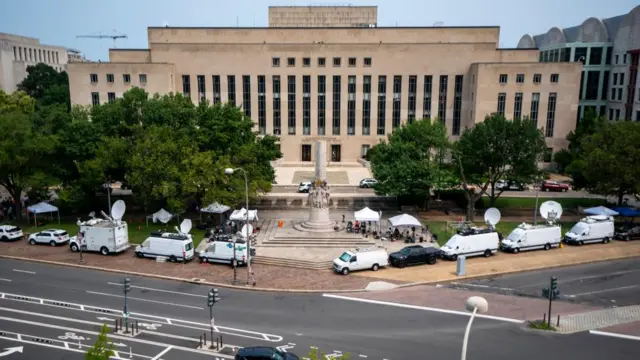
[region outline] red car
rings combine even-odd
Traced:
[[[554,181],[545,181],[540,185],[540,190],[548,192],[551,191],[567,192],[569,189],[569,185],[567,184],[561,183]]]

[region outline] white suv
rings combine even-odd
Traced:
[[[372,178],[365,178],[360,181],[360,188],[370,188],[374,186],[377,182],[377,180]]]
[[[10,225],[0,225],[0,240],[3,241],[14,241],[22,239],[23,235],[22,231],[19,227]]]
[[[298,189],[298,193],[309,193],[312,186],[312,183],[310,182],[301,182]]]
[[[48,244],[54,246],[66,243],[71,239],[68,234],[65,230],[57,229],[47,229],[29,236],[29,244],[34,245],[38,243],[44,244]]]

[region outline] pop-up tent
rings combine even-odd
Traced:
[[[619,213],[615,211],[603,206],[597,206],[599,207],[594,207],[585,209],[582,211],[586,214],[593,215],[598,215],[615,216]]]
[[[160,210],[153,214],[146,217],[146,223],[148,227],[148,222],[151,218],[153,223],[160,222],[165,224],[169,222],[169,221],[175,216],[164,209],[160,209]]]
[[[30,206],[27,208],[30,213],[33,213],[34,217],[34,222],[37,227],[37,214],[50,213],[57,212],[58,216],[58,221],[59,225],[60,223],[59,209],[53,205],[50,204],[45,202],[40,202],[40,203]]]
[[[358,211],[354,212],[354,216],[355,220],[360,221],[367,221],[378,222],[380,219],[380,213],[377,212],[367,207],[364,208]]]
[[[202,221],[202,213],[215,214],[222,214],[232,209],[228,206],[220,204],[216,202],[215,202],[200,210],[200,221]]]
[[[389,222],[392,227],[422,227],[422,224],[414,217],[410,215],[406,214],[402,214],[388,219]]]
[[[232,221],[245,221],[247,216],[247,209],[243,208],[239,210],[234,210],[229,219]],[[257,210],[250,210],[248,211],[249,221],[257,221],[258,219]]]

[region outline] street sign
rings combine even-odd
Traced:
[[[5,348],[3,352],[0,352],[0,357],[4,357],[17,352],[18,353],[23,353],[23,346],[21,346],[17,347]]]
[[[210,320],[210,324],[211,328],[215,328],[215,324],[213,316]]]

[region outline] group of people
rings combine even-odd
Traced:
[[[403,240],[407,243],[425,242],[428,234],[430,234],[430,230],[428,225],[426,225],[421,228],[421,233],[416,235],[416,227],[412,226],[410,232],[408,229],[401,232],[397,227],[394,230],[390,225],[385,236],[392,241]],[[437,240],[437,234],[431,234],[431,237],[435,240]]]

